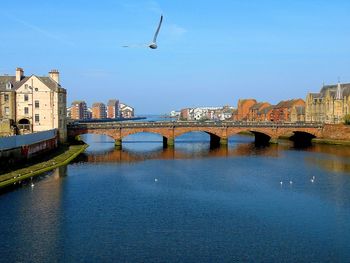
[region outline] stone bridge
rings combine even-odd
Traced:
[[[276,143],[279,137],[284,136],[292,136],[291,138],[296,141],[311,141],[312,138],[324,138],[324,124],[314,123],[292,123],[248,122],[233,122],[231,121],[217,122],[212,121],[206,122],[175,121],[177,122],[102,122],[72,123],[67,126],[69,139],[82,134],[98,134],[110,136],[115,140],[116,147],[121,147],[123,138],[129,135],[144,132],[159,134],[163,137],[163,146],[173,146],[176,138],[186,133],[199,131],[204,132],[210,135],[210,141],[213,146],[223,145],[227,145],[229,137],[244,132],[250,132],[255,135],[255,141],[258,143]]]

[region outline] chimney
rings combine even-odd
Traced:
[[[24,76],[24,72],[23,69],[18,67],[17,69],[16,67],[16,82],[21,81]]]
[[[53,80],[58,84],[59,84],[59,71],[56,69],[52,69],[49,73],[49,77]]]

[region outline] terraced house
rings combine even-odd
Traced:
[[[307,122],[314,122],[335,123],[335,124],[343,122],[345,115],[350,114],[350,83],[344,84],[339,83],[336,85],[329,85],[323,86],[319,93],[310,93],[307,95],[306,102],[305,117]]]
[[[8,118],[12,120],[16,128],[16,132],[21,134],[48,130],[56,128],[59,132],[61,141],[66,140],[66,91],[59,83],[59,72],[55,70],[50,71],[48,76],[36,76],[38,75],[25,76],[22,68],[17,68],[15,76],[0,76],[0,93],[2,101],[0,115],[0,119]]]

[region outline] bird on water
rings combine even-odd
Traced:
[[[162,23],[163,19],[163,15],[161,15],[159,23],[155,33],[153,39],[151,43],[147,45],[144,46],[147,47],[148,47],[152,49],[157,49],[158,45],[157,44],[157,39]],[[121,46],[127,48],[131,47],[135,47],[136,46],[128,45],[123,45],[125,46]]]

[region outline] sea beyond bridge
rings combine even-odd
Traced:
[[[334,128],[340,128],[336,125],[330,125],[319,123],[295,123],[255,122],[221,121],[207,121],[203,122],[195,121],[174,121],[138,122],[135,121],[131,122],[90,122],[86,123],[82,122],[76,122],[68,124],[68,137],[73,138],[82,134],[98,134],[110,136],[115,140],[115,144],[118,148],[122,146],[122,140],[128,135],[145,132],[158,134],[163,137],[163,143],[165,147],[174,145],[175,139],[183,134],[191,132],[204,132],[210,135],[210,141],[212,146],[227,145],[229,137],[240,133],[249,132],[254,134],[256,143],[276,143],[278,139],[283,136],[287,136],[296,142],[301,142],[310,141],[314,138],[330,138]]]

